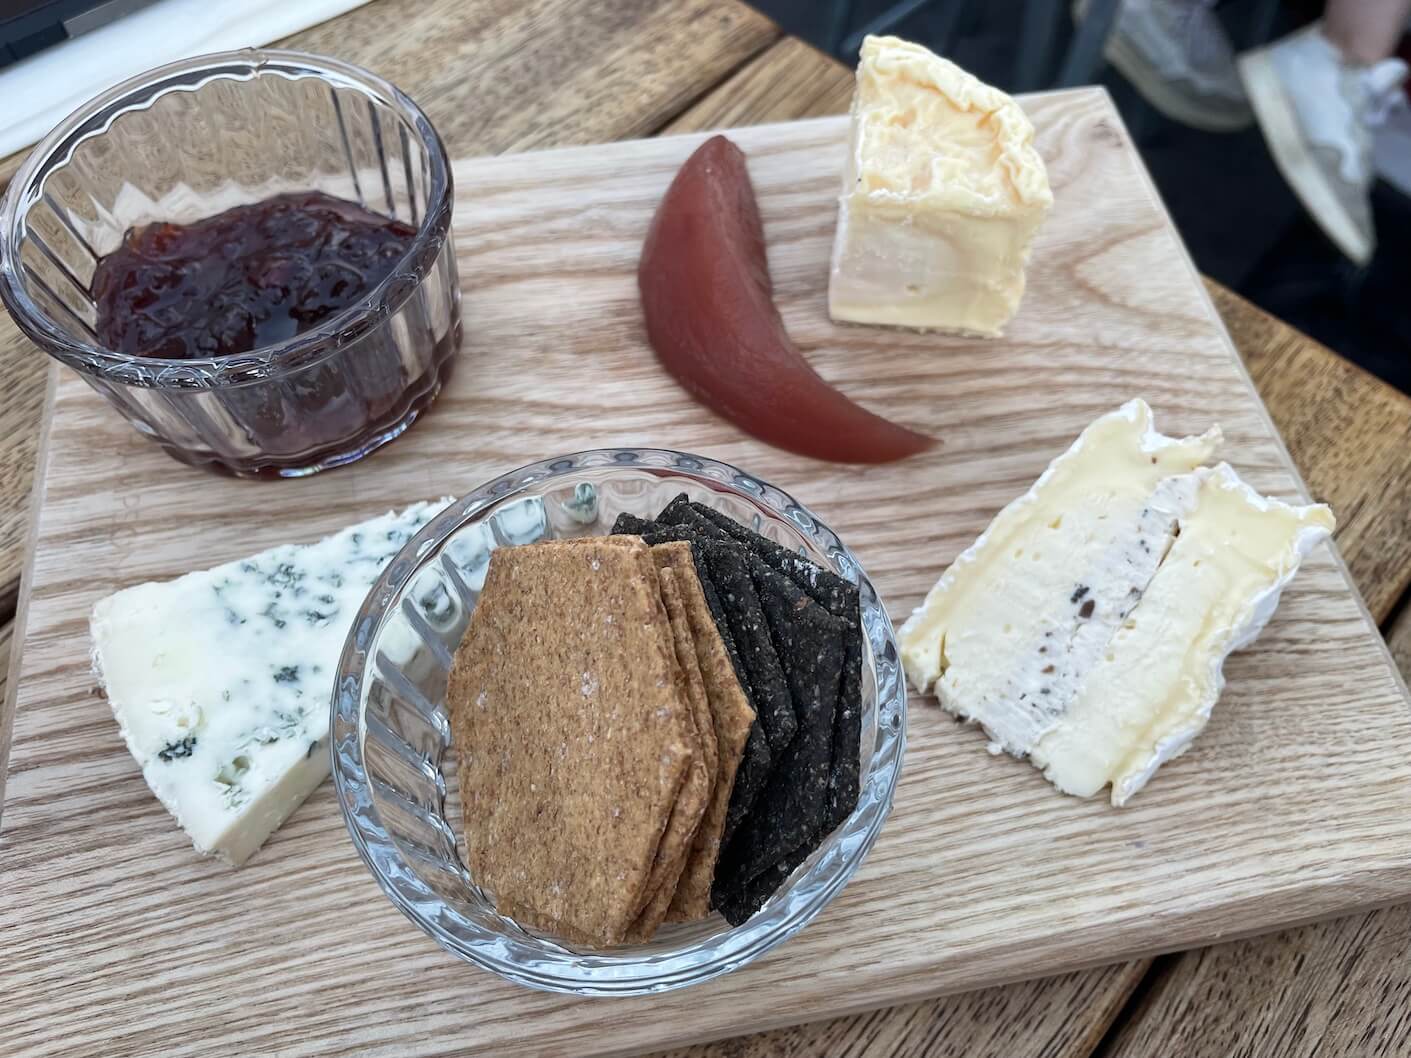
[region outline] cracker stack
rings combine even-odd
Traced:
[[[494,894],[499,910],[519,922],[591,947],[649,940],[665,917],[688,918],[706,915],[724,818],[754,716],[698,581],[688,544],[652,548],[632,537],[607,537],[502,548],[493,554],[482,593],[452,667],[447,700],[459,764],[468,864],[477,883]]]
[[[857,590],[851,583],[682,495],[651,521],[623,515],[609,536],[497,549],[451,673],[448,700],[459,767],[469,868],[503,915],[590,948],[648,941],[664,921],[689,921],[718,910],[733,926],[748,920],[852,811],[858,796],[862,653]]]
[[[681,540],[692,547],[705,593],[717,597],[716,617],[725,639],[734,644],[740,679],[758,715],[735,780],[712,882],[710,906],[736,926],[751,917],[855,807],[859,795],[862,645],[857,587],[797,554],[681,494],[653,522],[623,515],[613,532],[635,534],[652,543]]]

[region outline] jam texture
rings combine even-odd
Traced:
[[[128,230],[120,247],[99,261],[91,284],[97,311],[97,337],[108,349],[125,354],[176,360],[228,356],[276,344],[308,330],[371,293],[407,253],[417,233],[414,227],[320,192],[298,192],[236,207],[189,224],[155,223]]]

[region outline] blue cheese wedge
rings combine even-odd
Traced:
[[[327,741],[333,675],[354,617],[382,569],[416,531],[450,501],[420,504],[357,524],[311,545],[283,545],[248,558],[165,582],[140,584],[100,600],[90,618],[94,667],[128,747],[151,788],[201,852],[215,854],[235,865],[244,862],[325,777],[331,769]]]
[[[948,569],[899,633],[904,667],[918,691],[935,694],[944,709],[983,726],[997,750],[1028,758],[1062,791],[1086,798],[1110,785],[1113,804],[1124,804],[1162,763],[1184,751],[1205,725],[1223,688],[1222,662],[1260,633],[1304,556],[1333,531],[1333,516],[1325,505],[1294,506],[1258,495],[1225,464],[1205,468],[1221,438],[1218,429],[1180,440],[1156,433],[1148,405],[1134,400],[1091,424],[1024,495],[1000,512],[982,536]]]

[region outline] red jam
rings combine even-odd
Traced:
[[[277,344],[309,329],[372,292],[406,254],[417,232],[412,226],[369,211],[360,205],[316,192],[283,194],[257,203],[240,206],[190,224],[154,223],[128,231],[121,246],[98,263],[91,286],[97,309],[97,337],[107,348],[124,354],[169,359],[216,358]]]
[[[430,407],[450,374],[461,340],[454,257],[448,241],[419,246],[415,227],[316,191],[275,196],[188,224],[155,223],[128,231],[120,247],[99,262],[92,283],[98,340],[115,352],[174,361],[224,358],[268,347],[301,334],[366,298],[412,253],[433,254],[436,260],[403,266],[395,280],[407,293],[393,292],[374,318],[318,340],[319,345],[261,371],[252,369],[248,380],[168,398],[186,401],[172,411],[193,426],[204,443],[192,446],[162,442],[175,459],[250,478],[298,476],[351,462],[398,436]],[[437,276],[433,289],[415,285],[418,272]]]

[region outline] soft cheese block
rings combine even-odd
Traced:
[[[191,838],[196,848],[238,865],[247,859],[329,773],[328,728],[333,677],[351,624],[369,589],[390,559],[449,500],[419,504],[360,523],[311,545],[288,545],[166,582],[140,584],[100,600],[91,617],[93,664],[124,737],[149,786]]]
[[[868,36],[863,43],[851,113],[851,131],[833,253],[828,307],[833,320],[939,330],[996,337],[1018,309],[1025,287],[1025,270],[1031,241],[1053,202],[1046,169],[1033,144],[1034,128],[1014,99],[918,45],[894,38]]]
[[[1333,516],[1325,505],[1294,506],[1258,495],[1226,464],[1204,467],[1220,440],[1219,429],[1181,440],[1156,433],[1148,405],[1135,400],[1090,425],[1069,450],[1055,460],[1028,492],[1001,511],[981,537],[948,569],[899,633],[904,667],[918,691],[933,692],[946,710],[983,726],[997,749],[1028,758],[1064,792],[1089,797],[1110,784],[1113,804],[1121,805],[1202,730],[1223,687],[1224,658],[1257,637],[1305,555],[1332,532]]]

